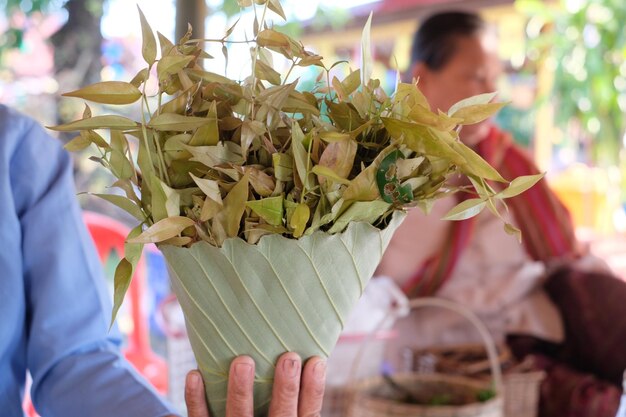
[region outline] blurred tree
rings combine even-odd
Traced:
[[[205,0],[176,0],[176,16],[175,39],[178,40],[184,36],[188,29],[188,25],[191,25],[193,29],[193,38],[204,38],[204,26],[207,13],[207,6]],[[226,0],[224,3],[237,3]]]
[[[102,35],[100,29],[100,25],[105,0],[31,0],[27,2],[19,0],[4,0],[4,13],[9,17],[9,21],[14,22],[10,17],[17,13],[24,14],[27,18],[35,13],[46,13],[64,7],[68,13],[68,19],[63,26],[50,40],[54,48],[55,58],[55,77],[71,88],[76,88],[99,80],[102,67],[100,58],[101,52]],[[20,48],[27,25],[20,26],[10,26],[8,30],[2,37],[1,48]]]
[[[534,45],[540,49],[548,46],[551,57],[547,62],[555,67],[554,88],[556,124],[566,127],[568,135],[575,136],[578,131],[578,146],[588,150],[590,161],[602,166],[624,165],[626,158],[624,146],[624,136],[626,130],[626,32],[623,25],[626,20],[626,2],[622,0],[560,0],[560,8],[540,1],[518,1],[518,4],[535,18],[535,27],[538,19],[552,27],[548,31],[529,30],[529,35],[536,35],[537,41]],[[531,50],[531,55],[539,56],[543,54]]]
[[[103,39],[100,28],[104,4],[104,0],[68,0],[63,7],[68,11],[68,19],[64,26],[50,38],[55,50],[55,71],[58,79],[62,79],[61,83],[63,91],[79,87],[99,81],[102,68],[101,54],[102,55],[101,47]]]

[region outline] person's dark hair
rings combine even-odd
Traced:
[[[485,29],[485,22],[479,15],[470,12],[456,11],[436,13],[427,18],[419,27],[414,36],[411,52],[411,67],[419,62],[425,64],[429,69],[438,70],[442,68],[449,60],[455,51],[455,42],[458,37],[473,36]]]

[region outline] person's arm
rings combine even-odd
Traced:
[[[22,231],[23,274],[26,297],[26,311],[28,331],[27,364],[33,378],[32,395],[33,403],[40,414],[69,417],[88,416],[92,417],[131,416],[161,417],[173,413],[121,356],[119,350],[120,341],[117,331],[108,331],[111,307],[99,261],[83,221],[74,190],[70,158],[57,141],[47,135],[42,128],[31,121],[24,130],[12,162],[14,197]]]
[[[319,416],[321,411],[326,371],[326,364],[324,360],[318,357],[309,359],[302,370],[300,357],[296,354],[291,352],[282,355],[277,362],[273,389],[269,412],[269,417],[300,417]],[[226,417],[247,417],[253,415],[253,390],[255,365],[253,360],[246,356],[241,356],[234,359],[230,366],[229,381],[226,409]],[[185,395],[189,417],[210,417],[205,397],[201,374],[197,371],[192,371],[187,375]]]

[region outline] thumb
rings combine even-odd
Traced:
[[[192,370],[187,374],[185,386],[185,400],[187,408],[188,417],[209,417],[208,406],[205,398],[204,387],[200,372],[196,370]]]

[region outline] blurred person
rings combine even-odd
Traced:
[[[622,371],[626,366],[626,284],[611,275],[603,262],[583,250],[577,241],[568,211],[543,179],[532,188],[519,196],[506,200],[510,210],[503,213],[506,220],[521,229],[523,244],[504,232],[501,220],[487,210],[474,218],[457,222],[440,221],[442,217],[465,196],[461,194],[438,200],[429,214],[413,208],[393,238],[375,274],[392,278],[410,298],[433,295],[456,301],[468,307],[484,321],[498,342],[507,343],[519,358],[532,354],[536,368],[546,369],[548,376],[542,386],[541,412],[543,416],[614,416],[619,402]],[[434,110],[446,111],[459,100],[480,94],[494,92],[501,73],[496,34],[477,14],[463,12],[447,12],[434,15],[424,21],[414,36],[410,74]],[[488,121],[462,127],[459,139],[480,154],[507,179],[540,173],[530,156],[513,142],[511,136]],[[405,347],[432,344],[464,344],[480,340],[469,323],[458,317],[436,310],[418,311],[397,323],[400,338],[393,343],[398,358]]]
[[[0,104],[0,318],[0,415],[8,417],[23,416],[22,401],[27,370],[32,376],[31,398],[38,413],[44,416],[137,417],[172,417],[176,414],[140,376],[120,354],[120,335],[115,327],[109,332],[110,303],[99,259],[84,223],[74,191],[70,156],[56,139],[52,138],[33,120]],[[325,363],[318,358],[309,360],[303,370],[302,389],[300,389],[301,363],[296,354],[288,353],[279,358],[274,389],[276,398],[271,404],[272,416],[290,417],[315,415],[321,409]],[[227,403],[228,417],[247,417],[252,415],[252,387],[254,376],[254,364],[249,357],[238,357],[233,362]],[[189,417],[209,417],[200,372],[193,371],[187,376],[186,395]]]

